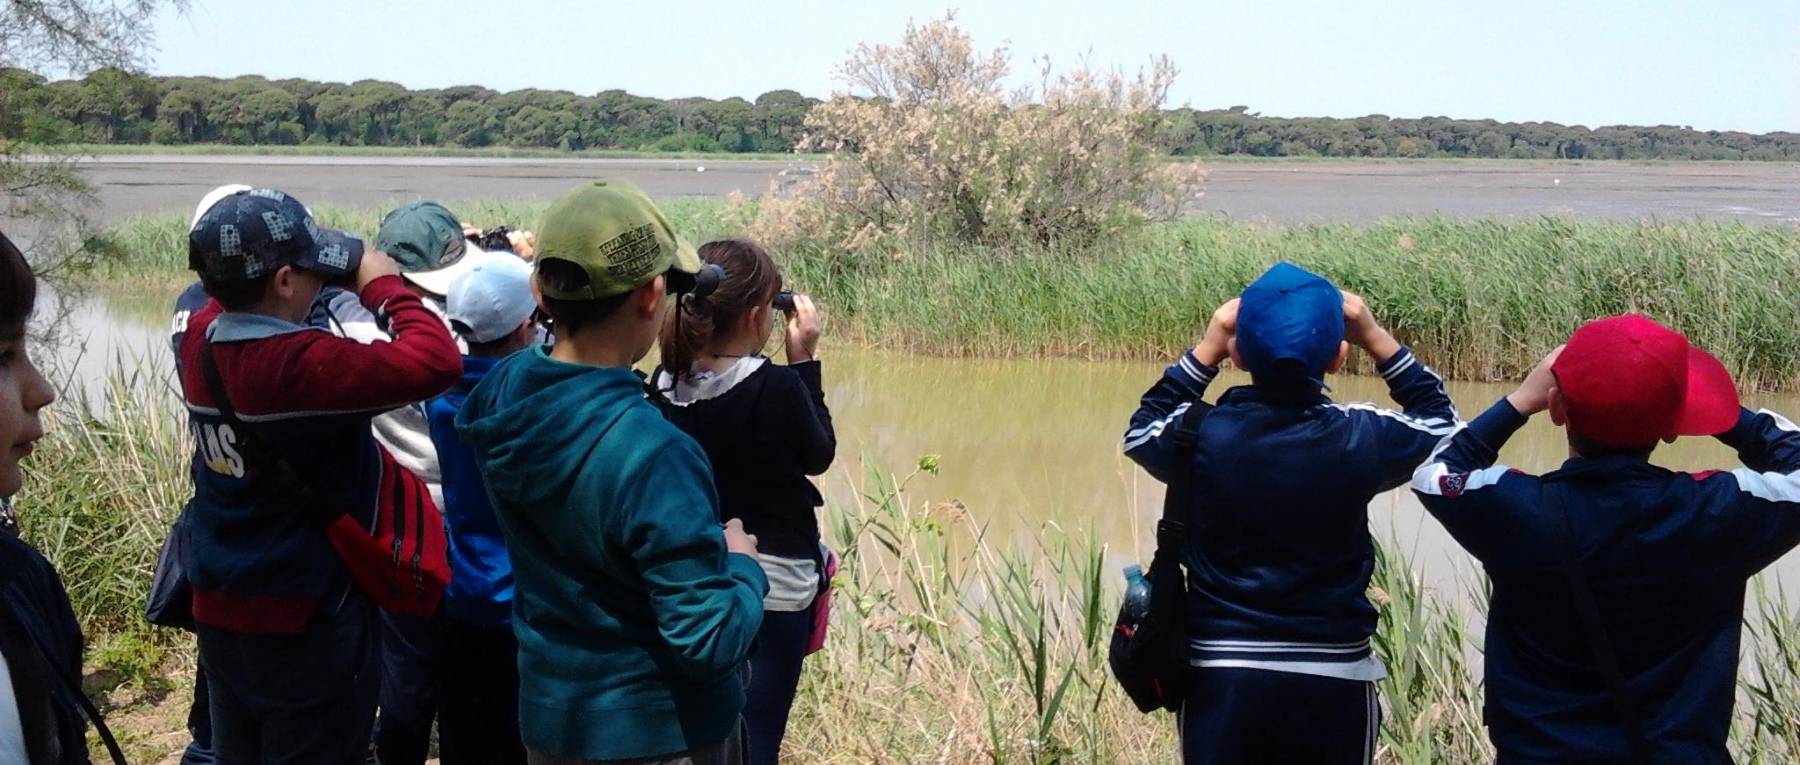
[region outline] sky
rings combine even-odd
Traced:
[[[615,87],[658,98],[754,96],[783,87],[821,98],[843,88],[832,73],[858,42],[897,42],[909,19],[925,21],[953,8],[979,48],[1010,47],[1016,73],[1031,73],[1033,57],[1132,71],[1164,53],[1180,67],[1169,105],[1217,109],[1239,104],[1269,116],[1440,116],[1579,124],[1674,124],[1703,129],[1800,132],[1800,0],[1257,0],[1166,2],[1131,0],[1037,0],[838,2],[819,0],[694,1],[540,0],[307,0],[300,2],[192,0],[185,14],[165,11],[154,21],[157,46],[149,70],[155,74],[231,76],[245,74],[341,81],[376,78],[416,88],[474,84],[500,90],[534,87],[590,94]]]

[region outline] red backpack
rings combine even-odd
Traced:
[[[266,464],[273,466],[283,491],[291,494],[301,506],[313,508],[323,522],[328,539],[358,586],[379,607],[392,613],[428,617],[435,612],[451,578],[444,521],[421,479],[397,464],[384,447],[378,449],[382,462],[380,492],[393,500],[385,511],[378,510],[367,529],[351,514],[319,497],[283,457],[264,441],[258,429],[235,414],[214,359],[210,341],[202,351],[203,372],[215,404],[223,416],[236,421],[248,447]]]

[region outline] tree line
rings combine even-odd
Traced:
[[[790,90],[774,90],[756,97],[655,99],[613,89],[586,96],[564,91],[529,89],[501,92],[477,86],[414,90],[379,80],[336,83],[244,76],[234,78],[145,76],[109,66],[79,79],[51,80],[19,68],[0,68],[0,140],[29,143],[198,144],[429,147],[514,147],[670,151],[789,152],[806,131],[806,115],[819,101]],[[1437,117],[1278,118],[1236,106],[1226,109],[1179,108],[1157,112],[1156,134],[1163,149],[1176,156],[1466,157],[1470,158],[1800,160],[1800,132],[1699,131],[1681,126],[1569,126],[1546,122],[1517,123]]]

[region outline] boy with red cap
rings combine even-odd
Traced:
[[[1733,382],[1722,364],[1679,334],[1640,315],[1627,315],[1588,323],[1534,369],[1519,388],[1451,437],[1414,474],[1413,488],[1429,511],[1483,564],[1493,583],[1485,643],[1486,723],[1503,765],[1546,763],[1730,763],[1728,747],[1746,580],[1800,542],[1800,429],[1778,414],[1741,409]],[[1571,455],[1560,469],[1538,477],[1492,464],[1509,436],[1541,410],[1567,431]],[[1745,467],[1728,472],[1678,473],[1652,465],[1647,458],[1658,442],[1685,435],[1712,435],[1736,450]]]
[[[1219,310],[1197,346],[1179,359],[1145,395],[1125,437],[1124,453],[1161,481],[1185,477],[1189,506],[1184,509],[1189,683],[1179,717],[1184,764],[1348,765],[1373,761],[1380,716],[1375,686],[1386,670],[1371,648],[1378,613],[1366,595],[1375,561],[1367,510],[1374,496],[1405,484],[1413,469],[1456,426],[1457,414],[1440,378],[1378,324],[1362,299],[1301,268],[1280,262]],[[1352,344],[1368,352],[1402,412],[1361,404],[1337,404],[1322,392],[1324,375],[1341,369]],[[1251,374],[1252,385],[1231,388],[1210,405],[1201,398],[1226,358]]]

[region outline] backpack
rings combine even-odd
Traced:
[[[1129,597],[1121,606],[1109,647],[1108,662],[1117,681],[1141,712],[1150,713],[1159,710],[1178,711],[1185,699],[1188,682],[1187,591],[1186,576],[1180,563],[1186,538],[1182,513],[1188,505],[1192,476],[1189,468],[1200,422],[1209,408],[1195,401],[1178,420],[1172,437],[1180,460],[1169,481],[1162,516],[1157,526],[1157,546],[1146,578],[1150,584],[1148,612],[1133,614]]]
[[[376,513],[370,528],[365,528],[355,516],[319,497],[286,460],[270,447],[257,427],[237,416],[226,392],[209,340],[201,355],[206,384],[222,416],[236,421],[240,433],[246,434],[245,446],[273,468],[282,491],[319,516],[330,543],[358,586],[380,609],[399,614],[426,617],[434,615],[450,580],[444,519],[423,486],[382,450],[383,467],[380,491],[392,493],[392,512]]]

